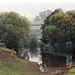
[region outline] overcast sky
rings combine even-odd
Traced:
[[[60,8],[64,10],[65,11],[71,10],[75,9],[75,0],[1,0],[0,3],[0,12],[14,11],[20,14],[20,15],[24,15],[28,18],[32,18],[36,16],[36,14],[37,16],[39,12],[44,11],[49,9],[53,11],[58,8]]]

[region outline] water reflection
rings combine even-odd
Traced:
[[[38,50],[29,50],[29,61],[38,62],[36,63],[41,64],[42,62],[42,56],[39,54],[41,53],[40,49],[36,49]]]
[[[29,61],[36,62],[39,66],[39,70],[42,72],[46,71],[45,70],[46,65],[43,65],[41,53],[40,49],[38,48],[39,49],[32,50],[30,49],[28,54],[29,56]],[[45,67],[44,68],[44,66],[45,66]]]
[[[25,51],[27,50],[24,51],[25,57],[25,59],[33,62],[37,62],[39,64],[37,65],[44,64],[41,66],[44,66],[46,64],[47,67],[62,67],[66,65],[66,58],[58,55],[50,54],[45,54],[43,53],[42,55],[40,49],[32,49],[34,50],[28,49],[30,50]],[[27,54],[26,55],[26,53],[27,53]]]
[[[26,56],[26,52],[27,52],[27,56],[25,59],[30,61],[35,62],[39,65],[39,69],[41,72],[45,72],[45,69],[54,69],[57,70],[54,68],[58,67],[62,67],[66,66],[66,58],[61,56],[50,53],[48,54],[41,53],[40,49],[34,49],[36,50],[31,49],[33,50],[29,49],[28,51],[26,51],[25,50],[25,54]]]
[[[66,66],[66,57],[65,57],[58,55],[57,55],[50,53],[49,54],[43,53],[42,55],[42,59],[43,63],[47,65],[49,67],[61,67]]]

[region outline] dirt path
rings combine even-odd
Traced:
[[[61,75],[65,72],[61,69],[64,69],[64,67],[49,67],[45,69],[45,72],[49,74],[47,75]]]

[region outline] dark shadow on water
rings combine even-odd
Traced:
[[[49,67],[61,67],[66,66],[66,57],[60,56],[61,55],[56,55],[49,53],[50,54],[44,53],[40,54],[42,55],[42,59],[43,63],[47,65]]]
[[[40,49],[30,49],[29,51],[30,55],[29,60],[34,62],[46,64],[47,67],[62,67],[66,66],[66,57],[58,55],[57,55],[50,53],[41,53]]]

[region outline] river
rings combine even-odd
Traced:
[[[41,69],[43,69],[45,70],[41,72],[45,72],[45,71],[49,73],[52,72],[56,71],[58,68],[61,68],[66,66],[66,58],[58,55],[52,54],[51,53],[49,54],[41,53],[40,49],[36,50],[38,51],[33,52],[29,52],[29,61],[36,62],[39,66],[39,70],[41,67],[41,64],[43,64],[43,67],[46,67]]]
[[[33,50],[25,49],[21,52],[19,57],[23,59],[28,60],[32,62],[36,62],[39,66],[39,68],[38,69],[42,72],[44,72],[48,74],[48,75],[63,75],[64,72],[65,74],[66,69],[68,69],[66,65],[67,64],[66,61],[66,57],[52,53],[45,53],[43,52],[42,54],[39,48],[37,50],[33,49],[35,50],[31,49]],[[68,63],[69,63],[69,62],[68,61]],[[61,73],[62,73],[63,74],[61,74]]]

